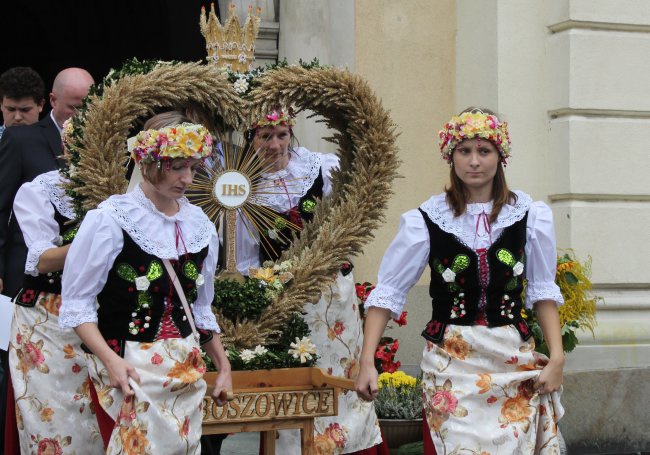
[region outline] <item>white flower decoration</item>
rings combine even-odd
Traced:
[[[253,350],[247,349],[243,349],[240,354],[240,358],[246,363],[247,363],[256,357],[256,355]]]
[[[140,276],[135,279],[136,289],[140,291],[147,291],[150,285],[150,282],[146,276]]]
[[[235,82],[233,86],[235,91],[239,94],[243,94],[244,93],[248,90],[249,86],[248,82],[247,81],[243,76],[236,81]]]
[[[264,354],[268,352],[268,349],[260,345],[257,345],[253,351],[256,356],[264,355]]]
[[[513,272],[514,276],[518,276],[522,274],[524,270],[524,264],[520,262],[517,262],[513,267]]]
[[[316,348],[309,338],[305,337],[299,340],[296,336],[295,343],[291,343],[290,345],[292,349],[288,349],[288,353],[292,355],[295,359],[300,358],[301,363],[305,363],[307,360],[311,360],[313,355],[317,354]]]
[[[205,282],[204,276],[203,275],[199,273],[196,279],[196,285],[198,286],[202,286]]]
[[[456,273],[451,270],[452,269],[447,268],[442,274],[442,276],[445,282],[451,283],[454,282],[456,274]]]

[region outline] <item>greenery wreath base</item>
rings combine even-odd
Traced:
[[[343,261],[360,253],[383,219],[398,164],[395,125],[377,97],[361,77],[343,69],[321,67],[313,63],[306,65],[279,65],[257,72],[250,91],[238,95],[227,73],[213,66],[194,63],[162,64],[147,69],[145,74],[124,75],[103,85],[101,90],[89,96],[83,108],[73,120],[69,193],[80,216],[113,194],[126,192],[125,164],[128,159],[126,140],[132,127],[155,110],[162,108],[182,108],[189,103],[194,103],[221,117],[228,127],[241,131],[275,105],[290,105],[299,110],[308,110],[319,116],[334,133],[328,140],[337,144],[341,167],[333,177],[333,196],[317,205],[313,222],[309,223],[279,261],[289,260],[294,278],[268,306],[249,318],[228,318],[217,309],[224,344],[238,350],[279,343],[287,333],[286,328],[307,302],[317,302],[323,288],[332,283]]]

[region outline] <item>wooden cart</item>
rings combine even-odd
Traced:
[[[232,374],[234,399],[223,406],[217,406],[209,396],[218,373],[207,373],[204,378],[208,385],[208,391],[203,403],[203,435],[246,432],[260,432],[264,441],[264,455],[275,455],[276,430],[287,429],[301,429],[302,455],[314,455],[314,418],[337,415],[338,396],[342,389],[353,390],[354,381],[329,375],[317,367],[300,368],[247,371],[234,371]]]

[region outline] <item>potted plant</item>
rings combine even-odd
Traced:
[[[379,375],[378,383],[379,391],[375,401],[375,407],[383,435],[390,449],[396,449],[406,444],[422,440],[422,391],[421,376],[416,377],[410,376],[402,371],[391,372],[384,372]]]

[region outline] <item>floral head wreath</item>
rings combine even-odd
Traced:
[[[471,139],[476,137],[488,140],[494,144],[498,150],[502,162],[505,166],[510,155],[510,140],[507,127],[507,122],[501,122],[495,115],[489,114],[477,109],[470,112],[465,112],[451,119],[438,134],[439,138],[440,151],[443,159],[450,163],[453,152],[459,143],[467,139]]]
[[[275,109],[271,111],[265,115],[251,126],[251,129],[255,130],[256,129],[266,127],[281,126],[285,126],[290,128],[295,125],[296,121],[295,118],[295,114],[291,106],[286,112],[281,109]]]
[[[151,129],[138,133],[133,144],[131,154],[136,163],[145,164],[180,158],[190,158],[203,159],[209,157],[212,153],[212,137],[207,129],[201,125],[189,123],[182,123],[178,125],[166,127],[159,130]]]

